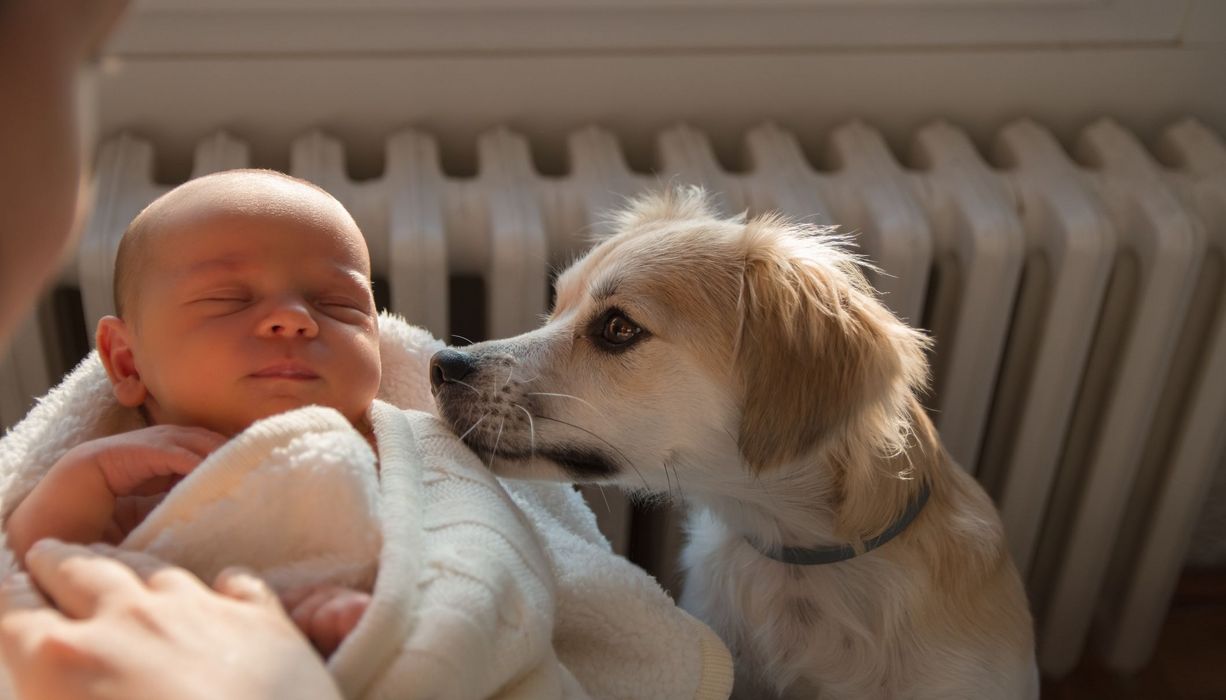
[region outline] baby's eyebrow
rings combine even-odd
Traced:
[[[333,276],[339,280],[343,280],[353,286],[369,291],[372,284],[371,280],[368,276],[357,270],[350,268],[344,267],[335,269]]]
[[[246,270],[258,268],[258,263],[245,259],[240,256],[224,256],[194,263],[178,275],[179,283],[189,285],[192,289],[214,283],[214,278],[223,278],[242,275]],[[372,279],[360,270],[344,265],[330,265],[316,274],[326,275],[316,281],[327,279],[327,284],[336,284],[350,290],[372,293]]]
[[[221,258],[216,258],[199,262],[192,265],[183,273],[185,277],[195,277],[212,274],[231,273],[239,271],[248,266],[242,260],[235,257],[226,256]]]

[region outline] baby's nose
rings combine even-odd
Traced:
[[[313,316],[303,304],[294,303],[280,305],[265,318],[261,325],[261,333],[266,336],[283,337],[314,337],[318,332],[318,325]]]

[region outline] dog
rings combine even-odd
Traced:
[[[846,238],[775,216],[724,218],[715,215],[701,189],[672,189],[635,200],[612,220],[613,233],[557,277],[555,303],[542,328],[516,337],[442,350],[430,360],[431,382],[441,416],[501,475],[610,484],[684,499],[690,510],[682,606],[720,634],[735,658],[735,698],[1015,699],[1039,697],[1031,615],[993,503],[975,481],[950,459],[917,398],[926,385],[928,339],[899,320],[875,297]]]

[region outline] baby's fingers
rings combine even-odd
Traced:
[[[158,426],[164,430],[168,444],[173,444],[188,450],[202,458],[207,456],[220,447],[227,441],[226,437],[220,434],[204,428],[193,427],[173,426]]]
[[[189,474],[200,464],[203,458],[191,450],[177,446],[142,445],[129,447],[117,447],[100,455],[98,464],[110,490],[116,496],[132,495],[143,491],[143,487],[152,480],[170,476]]]
[[[317,614],[317,618],[322,617],[324,621],[324,626],[334,636],[332,647],[329,652],[336,649],[340,644],[356,627],[370,605],[371,597],[366,594],[351,592],[349,594],[337,597],[327,602]]]
[[[294,619],[301,629],[305,632],[319,652],[326,657],[332,654],[355,627],[369,606],[371,597],[367,594],[345,589],[329,588],[311,596],[294,610]]]
[[[132,495],[116,498],[114,513],[112,520],[118,538],[113,542],[119,542],[136,528],[165,498],[165,493],[149,496]]]
[[[326,602],[332,599],[337,593],[337,589],[330,587],[324,587],[312,591],[303,598],[291,602],[287,599],[286,603],[292,620],[303,632],[311,636],[313,627],[312,623],[316,614]]]

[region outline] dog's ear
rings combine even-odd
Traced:
[[[877,402],[896,403],[899,391],[909,393],[926,381],[925,338],[894,317],[875,297],[842,240],[825,230],[791,224],[769,216],[746,223],[744,234],[744,268],[741,303],[742,325],[737,348],[737,364],[745,393],[738,445],[746,462],[757,471],[791,461],[813,450]]]

